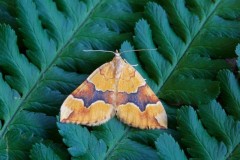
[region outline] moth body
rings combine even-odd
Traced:
[[[116,50],[115,55],[112,61],[104,64],[98,68],[76,89],[69,95],[61,106],[60,121],[68,123],[74,123],[91,126],[99,125],[107,121],[115,115],[122,121],[127,124],[137,128],[146,129],[167,128],[167,116],[163,106],[157,97],[142,77],[131,65],[127,63],[121,58],[120,54]]]

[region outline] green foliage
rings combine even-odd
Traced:
[[[229,71],[228,70],[224,70],[219,72],[218,77],[219,81],[221,82],[221,86],[222,92],[221,91],[222,102],[227,112],[232,115],[238,120],[240,120],[240,86],[233,74]]]
[[[108,1],[104,0],[14,0],[6,1],[0,0],[0,159],[70,159],[131,159],[186,159],[190,158],[205,159],[240,159],[240,121],[240,89],[238,77],[233,74],[238,73],[239,77],[240,60],[240,47],[235,48],[240,41],[240,2],[236,0],[173,0],[169,1],[159,0],[152,1],[144,0],[137,1],[117,0]],[[131,64],[138,64],[137,69],[162,101],[168,114],[169,130],[141,130],[132,128],[123,124],[118,120],[114,118],[105,124],[97,127],[89,127],[71,124],[59,123],[56,117],[59,113],[59,109],[63,101],[92,71],[105,62],[110,61],[113,55],[106,53],[87,53],[82,51],[86,49],[99,49],[114,50],[118,48],[122,51],[132,49],[157,48],[157,51],[129,52],[121,55]],[[235,62],[229,66],[227,59]]]
[[[95,136],[89,133],[89,132],[86,128],[82,128],[78,127],[77,126],[72,124],[68,125],[63,124],[59,124],[60,132],[60,134],[64,137],[63,141],[69,148],[68,150],[70,154],[74,157],[76,157],[84,159],[97,159],[97,156],[99,159],[103,159],[105,153],[107,148],[106,147],[106,146],[102,140],[97,140]]]
[[[207,10],[206,17],[201,19],[189,12],[182,1],[178,1],[173,4],[166,4],[167,9],[171,9],[172,12],[179,12],[178,15],[182,17],[182,23],[177,23],[175,27],[179,28],[183,27],[188,30],[185,34],[186,40],[182,40],[181,35],[176,34],[177,31],[170,27],[169,22],[173,21],[170,16],[168,21],[166,13],[163,8],[155,3],[148,3],[145,11],[154,34],[143,34],[146,33],[150,33],[150,27],[145,20],[142,20],[137,23],[135,30],[136,37],[134,38],[136,46],[141,46],[144,48],[159,48],[158,51],[162,54],[156,53],[148,53],[140,55],[140,59],[145,60],[141,63],[146,63],[152,62],[153,65],[148,65],[145,70],[150,72],[148,73],[154,72],[157,77],[153,77],[157,84],[155,92],[159,92],[160,99],[161,98],[172,103],[196,104],[207,103],[211,99],[216,97],[220,90],[212,84],[215,82],[210,83],[207,79],[211,78],[220,68],[226,68],[226,65],[221,59],[211,60],[207,57],[211,56],[216,58],[224,56],[223,53],[217,53],[214,55],[210,55],[217,51],[203,46],[222,45],[217,41],[222,37],[227,38],[231,37],[230,33],[223,36],[219,29],[219,34],[212,35],[212,32],[216,29],[211,25],[216,25],[217,21],[213,23],[215,17],[221,18],[217,14],[218,8],[215,7],[219,4],[209,4],[209,6],[205,6],[205,10]],[[197,91],[199,87],[207,89],[194,94],[193,91]],[[195,94],[202,98],[196,99],[193,95]],[[194,63],[196,57],[198,57],[198,63]],[[205,45],[201,43],[203,36]],[[180,88],[176,88],[175,84],[182,87]],[[195,44],[201,44],[200,47]],[[216,81],[214,85],[218,85]],[[152,61],[155,59],[159,61]],[[174,21],[177,19],[175,16]],[[208,90],[212,90],[209,93]],[[235,24],[234,20],[232,23]]]
[[[240,70],[240,45],[238,45],[236,49],[236,53],[238,56],[237,62],[238,70]],[[239,72],[240,74],[240,71]]]
[[[74,158],[83,159],[100,159],[98,160],[107,159],[119,159],[120,156],[123,159],[138,159],[142,160],[147,159],[156,159],[157,157],[156,151],[152,148],[143,144],[139,143],[139,139],[129,133],[130,128],[125,126],[116,119],[112,119],[107,123],[98,127],[94,127],[92,133],[89,132],[87,128],[83,127],[79,127],[79,125],[58,123],[59,131],[63,138],[63,142],[69,147],[68,151]],[[146,131],[145,134],[146,134],[158,135],[159,133],[152,131]]]
[[[156,142],[155,142],[157,150],[158,150],[158,154],[160,158],[160,159],[173,160],[186,160],[187,158],[183,151],[181,150],[179,146],[171,136],[166,134],[161,134],[163,135],[160,135]]]
[[[60,160],[69,159],[68,154],[67,155],[66,151],[59,147],[59,144],[54,144],[50,142],[46,142],[48,143],[37,143],[33,145],[31,150],[30,153],[30,158],[33,160]]]
[[[183,143],[187,148],[188,153],[194,158],[201,159],[224,159],[227,151],[226,147],[222,142],[218,142],[215,138],[211,137],[203,127],[200,121],[199,119],[198,121],[197,115],[193,108],[191,107],[184,106],[179,110],[178,115],[179,128],[178,128],[181,134]]]
[[[46,138],[50,137],[49,131],[55,127],[55,118],[41,113],[36,113],[23,110],[19,107],[24,103],[23,100],[27,96],[30,89],[39,74],[38,70],[35,66],[28,62],[27,58],[22,54],[20,54],[18,48],[16,44],[16,36],[13,30],[9,26],[3,25],[0,28],[1,41],[0,43],[1,47],[0,56],[0,65],[2,69],[2,73],[5,75],[3,80],[3,74],[0,75],[0,83],[1,87],[0,94],[0,105],[1,103],[0,112],[0,118],[2,122],[0,133],[1,138],[0,147],[1,149],[7,148],[7,150],[2,150],[0,157],[9,157],[10,159],[18,156],[17,153],[21,155],[25,155],[25,152],[23,148],[31,148],[31,144],[41,137]],[[35,136],[32,138],[27,139],[27,136]],[[18,131],[19,136],[15,135]],[[17,140],[17,144],[14,144]],[[9,146],[9,148],[5,146]],[[11,148],[13,149],[11,152]]]
[[[209,104],[200,106],[199,109],[199,113],[201,117],[203,123],[206,127],[211,135],[214,135],[219,141],[223,141],[226,145],[228,150],[228,153],[231,154],[233,150],[234,149],[235,149],[240,142],[240,121],[234,121],[233,117],[229,116],[228,117],[223,109],[222,109],[220,104],[215,101],[213,101]]]
[[[31,149],[31,158],[37,160],[46,160],[50,159],[55,160],[60,160],[59,156],[55,154],[52,148],[48,148],[48,147],[42,144],[36,144],[33,147],[32,151]]]

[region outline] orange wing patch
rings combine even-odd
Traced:
[[[121,58],[118,52],[116,52],[115,57],[112,61],[103,65],[97,69],[88,77],[86,81],[82,84],[74,91],[67,98],[61,106],[60,121],[68,123],[74,123],[92,126],[101,124],[107,121],[116,114],[120,120],[127,124],[137,128],[146,129],[167,128],[167,116],[163,106],[157,97],[146,83],[139,73],[130,65]]]
[[[114,91],[115,87],[115,66],[114,62],[110,61],[112,62],[107,63],[103,65],[99,68],[97,69],[89,76],[87,80],[90,82],[92,82],[95,86],[97,90],[106,91]]]
[[[60,121],[62,122],[82,124],[91,126],[98,125],[99,125],[109,120],[113,115],[113,108],[111,104],[106,104],[106,103],[102,101],[98,101],[91,104],[92,105],[87,108],[88,107],[84,106],[84,102],[75,98],[74,99],[72,95],[70,95],[65,101],[61,108],[61,116],[60,114],[61,119]]]
[[[110,79],[111,82],[111,75],[114,71],[111,70],[112,63],[106,63],[92,73],[85,82],[84,82],[75,90],[67,98],[64,102],[61,107],[60,120],[61,122],[74,123],[92,126],[101,124],[109,120],[113,115],[114,117],[115,111],[113,105],[113,97],[114,93],[113,91],[115,86],[105,82],[107,82]],[[99,73],[101,69],[109,70],[108,75],[103,75]],[[101,80],[97,83],[96,83],[98,78]],[[104,83],[101,85],[102,81]]]
[[[154,129],[159,128],[157,129],[163,128],[167,128],[167,117],[163,107],[162,108],[162,104],[159,102],[156,104],[148,105],[146,108],[143,112],[133,103],[129,103],[122,105],[119,106],[117,111],[117,115],[121,121],[131,126],[143,129]]]
[[[123,69],[122,72],[121,76],[119,80],[118,87],[118,92],[123,92],[130,93],[137,92],[138,88],[142,86],[146,83],[143,78],[141,78],[139,73],[136,70],[131,67],[133,69]]]
[[[135,70],[134,69],[135,75],[136,76],[131,76],[130,79],[121,78],[126,76],[121,76],[119,81],[121,85],[118,85],[117,90],[118,88],[117,99],[117,113],[116,113],[120,120],[129,125],[140,128],[144,129],[167,128],[167,116],[165,111],[161,103],[157,97],[154,93],[146,83],[139,73]],[[132,71],[133,67],[125,62],[123,69],[122,68],[122,73],[126,73]],[[122,85],[125,85],[124,84],[128,86],[128,90],[127,91],[123,91],[122,89]],[[136,91],[135,87],[135,82],[140,82],[138,87]]]

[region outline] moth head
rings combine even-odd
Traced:
[[[122,53],[118,52],[118,51],[117,49],[115,53],[114,51],[115,56],[120,57],[120,54]]]

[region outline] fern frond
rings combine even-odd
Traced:
[[[181,138],[183,143],[186,147],[188,152],[191,156],[191,157],[201,159],[210,159],[208,160],[215,159],[224,160],[227,153],[227,151],[226,147],[222,142],[218,142],[215,138],[211,137],[203,127],[201,122],[198,120],[197,115],[193,108],[191,107],[186,107],[186,106],[181,108],[178,112],[178,118],[179,127],[178,129],[181,134]]]
[[[223,106],[229,114],[233,115],[237,120],[240,120],[240,86],[237,80],[233,74],[233,73],[228,70],[222,70],[224,71],[220,71],[218,75],[218,78],[221,83],[221,97]]]
[[[240,144],[238,144],[238,145],[232,153],[229,158],[230,159],[236,160],[240,158]]]
[[[6,156],[11,158],[15,157],[17,153],[15,150],[19,150],[20,153],[24,158],[25,152],[22,148],[23,144],[30,145],[34,142],[41,137],[50,138],[49,131],[55,127],[55,118],[46,115],[42,113],[33,113],[25,110],[21,110],[18,106],[23,104],[23,100],[33,84],[36,80],[39,75],[39,70],[33,65],[29,62],[23,54],[20,54],[16,43],[16,36],[14,32],[10,27],[5,25],[0,25],[0,33],[1,37],[0,42],[1,47],[0,56],[0,65],[2,72],[3,70],[4,76],[0,73],[0,84],[1,88],[0,93],[0,116],[2,127],[1,125],[0,136],[1,137],[0,148],[4,150],[0,156]],[[18,136],[14,137],[16,142],[17,140],[20,145],[13,145],[15,143],[11,136],[7,135],[14,135],[10,134],[17,131],[16,130],[22,134],[22,136]],[[27,142],[23,142],[28,138],[23,135],[33,134],[37,136],[36,138],[30,138]],[[7,146],[11,144],[12,148]],[[7,154],[12,153],[11,156]],[[11,150],[13,147],[13,152]]]
[[[39,143],[41,141],[39,137],[35,136],[34,137],[34,133],[27,133],[16,127],[11,129],[6,133],[4,137],[6,139],[0,141],[0,159],[4,159],[2,160],[9,159],[29,159],[29,155],[27,154],[30,150],[31,149],[31,145],[35,143]]]
[[[3,0],[0,0],[0,23],[4,23],[9,25],[15,28],[16,26],[16,21],[12,15],[11,16],[10,11],[14,10],[14,8],[13,1],[7,2]]]
[[[163,134],[159,136],[159,137],[155,143],[156,147],[158,151],[158,156],[159,154],[160,159],[165,160],[187,160],[187,158],[183,151],[180,148],[178,144],[173,138],[173,137],[167,134]]]
[[[157,155],[154,149],[146,145],[140,143],[133,137],[129,137],[129,127],[127,127],[117,120],[113,119],[107,123],[98,127],[94,127],[92,133],[87,130],[87,128],[72,124],[66,124],[58,123],[59,131],[63,138],[64,143],[69,147],[69,151],[72,156],[76,158],[84,159],[97,159],[101,160],[106,159],[137,159],[141,160],[150,159],[157,159]]]
[[[226,157],[230,155],[240,142],[240,121],[234,121],[233,117],[229,116],[227,116],[225,112],[222,108],[220,104],[213,100],[210,104],[204,105],[199,106],[199,113],[201,117],[201,120],[206,127],[208,131],[210,134],[215,136],[219,141],[223,141],[226,145],[228,150],[228,154]]]
[[[97,157],[100,159],[102,159],[107,148],[103,141],[101,140],[98,141],[95,136],[90,133],[86,128],[80,127],[76,125],[72,124],[63,124],[59,123],[58,126],[60,129],[59,133],[63,136],[63,140],[64,142],[69,148],[68,150],[70,154],[74,157],[92,159],[96,159]]]
[[[238,44],[238,46],[236,48],[236,53],[238,56],[237,63],[239,76],[240,74],[240,44]]]
[[[49,142],[47,143],[38,143],[34,144],[30,152],[30,158],[33,160],[60,160],[69,159],[68,155],[67,155],[66,151],[65,151],[59,147],[59,145]]]
[[[8,26],[2,25],[1,24],[0,31],[1,40],[0,44],[2,49],[1,50],[0,65],[4,73],[5,74],[9,76],[6,76],[6,80],[10,86],[21,93],[19,94],[26,94],[26,93],[34,83],[39,75],[39,71],[35,66],[31,64],[23,54],[20,54],[18,49],[17,42],[17,38],[14,31]]]

